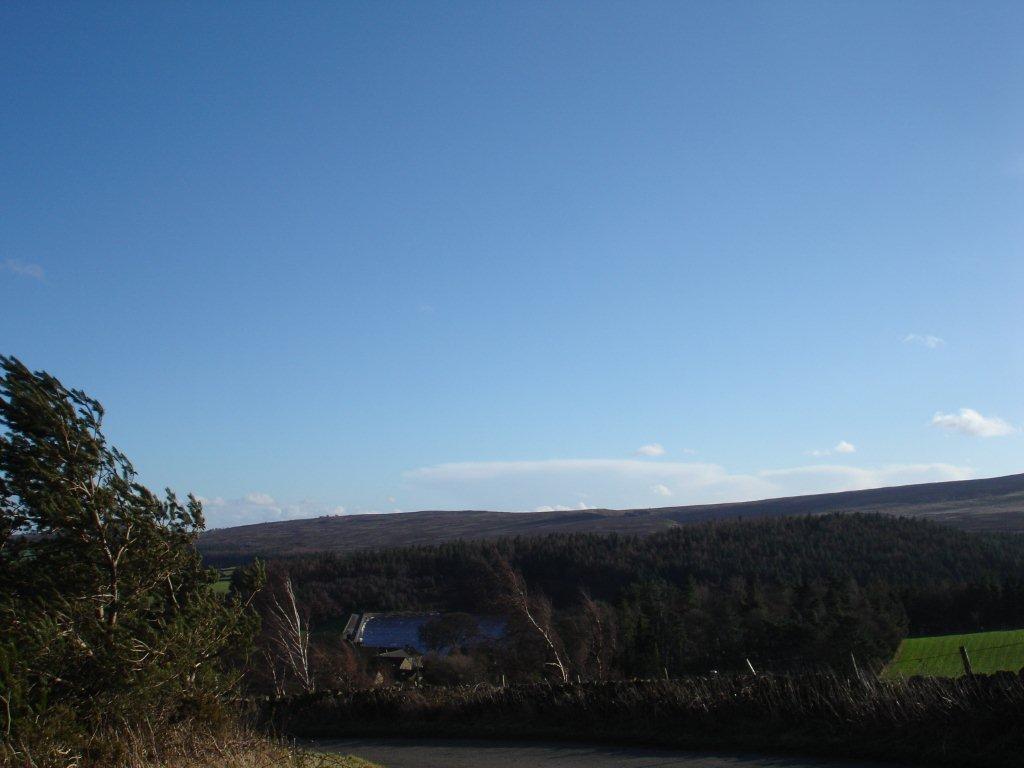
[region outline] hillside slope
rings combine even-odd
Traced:
[[[206,531],[200,539],[199,548],[210,564],[227,565],[246,561],[255,556],[282,556],[319,551],[345,552],[372,548],[432,544],[455,539],[485,539],[509,536],[532,536],[563,532],[613,532],[647,534],[679,525],[710,520],[820,514],[835,512],[871,512],[927,519],[963,530],[1024,532],[1024,473],[997,478],[922,484],[734,503],[626,510],[593,509],[558,512],[515,513],[486,511],[426,511],[377,515],[351,515],[257,524]]]

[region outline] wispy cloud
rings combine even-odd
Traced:
[[[844,465],[818,465],[767,470],[758,473],[759,477],[777,484],[779,488],[785,491],[784,495],[794,495],[854,490],[918,483],[970,479],[975,474],[973,469],[944,463],[919,463],[915,464],[893,464],[870,468],[853,467]]]
[[[929,349],[937,349],[943,347],[946,343],[944,339],[935,335],[911,333],[903,337],[903,343],[923,346]]]
[[[535,512],[572,511],[594,509],[594,508],[581,501],[576,506],[558,505],[543,505],[533,508],[534,513]]]
[[[1018,431],[1015,427],[998,417],[987,417],[972,408],[961,408],[958,413],[936,413],[931,422],[931,425],[947,430],[978,437],[995,437],[1008,435]]]
[[[446,463],[418,468],[403,474],[412,494],[429,508],[481,508],[513,511],[538,508],[539,504],[551,505],[551,499],[571,508],[582,495],[601,506],[623,508],[650,506],[651,496],[671,496],[674,503],[683,504],[740,501],[779,496],[847,490],[908,483],[961,479],[972,476],[971,469],[947,464],[902,464],[865,468],[840,465],[823,465],[762,470],[749,473],[730,472],[723,466],[711,463],[609,459],[557,459],[549,460]]]
[[[693,481],[712,482],[720,478],[725,470],[715,464],[671,462],[648,462],[632,459],[551,459],[541,460],[444,463],[415,469],[405,473],[405,479],[435,481],[457,481],[498,480],[528,475],[532,476],[601,473],[621,476],[640,477],[681,476]]]
[[[663,446],[658,443],[653,443],[651,444],[643,445],[634,452],[637,455],[652,457],[661,456],[665,454],[666,452]]]
[[[646,508],[656,499],[667,499],[663,504],[693,504],[738,501],[936,481],[967,479],[974,476],[972,468],[940,463],[894,464],[866,468],[827,464],[761,470],[748,473],[734,473],[715,463],[653,462],[636,459],[556,459],[525,461],[463,462],[422,467],[404,473],[407,494],[418,499],[413,509],[474,509],[554,511],[584,510],[596,508]],[[349,514],[344,507],[328,505],[310,499],[284,503],[265,491],[254,491],[239,498],[201,497],[210,528],[334,515]],[[354,509],[351,514],[380,513],[373,509]]]
[[[827,457],[834,453],[843,454],[851,454],[856,452],[856,447],[851,443],[845,440],[840,440],[836,445],[829,449],[816,449],[807,451],[807,455],[815,457]]]
[[[342,506],[329,506],[309,499],[291,503],[280,502],[266,492],[251,492],[240,498],[226,499],[222,497],[198,497],[203,504],[208,527],[212,528],[296,519],[345,514],[347,510]]]
[[[43,269],[40,265],[26,262],[16,259],[6,259],[1,264],[4,270],[19,276],[42,281],[45,277],[45,273]]]
[[[271,506],[275,505],[275,501],[273,497],[268,494],[260,492],[253,492],[245,495],[245,500],[250,503],[260,506]]]
[[[447,463],[418,468],[404,473],[403,478],[410,487],[410,493],[426,505],[453,508],[486,508],[517,511],[555,503],[570,506],[585,498],[596,501],[599,506],[648,506],[653,486],[662,485],[678,494],[704,501],[717,501],[739,498],[750,499],[772,494],[771,484],[751,475],[732,475],[719,465],[696,462],[652,461],[641,459],[553,459],[539,460]]]

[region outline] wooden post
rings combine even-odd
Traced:
[[[961,645],[959,649],[965,674],[969,676],[973,675],[972,667],[969,655],[965,646]]]
[[[748,659],[747,657],[746,662],[752,674],[756,676],[757,674],[756,670],[751,662],[749,658]]]

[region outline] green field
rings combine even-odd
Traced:
[[[1024,668],[1024,630],[1013,630],[969,634],[911,638],[902,641],[893,659],[884,670],[882,676],[890,679],[917,675],[951,677],[964,675],[964,668],[959,650],[960,646],[966,647],[974,673],[987,674],[1002,671],[1016,672]]]
[[[232,567],[218,569],[220,574],[218,579],[212,586],[213,591],[218,594],[227,594],[229,590],[232,574],[235,569]]]

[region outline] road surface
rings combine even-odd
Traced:
[[[309,744],[312,748],[323,751],[354,755],[380,764],[386,768],[566,768],[888,768],[879,763],[831,761],[795,758],[763,757],[734,754],[697,753],[570,743],[452,740],[360,739],[320,739]]]

